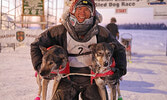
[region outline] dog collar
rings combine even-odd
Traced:
[[[51,46],[47,48],[47,50],[51,49],[53,46]]]
[[[70,72],[69,62],[67,62],[66,67],[62,70],[61,70],[62,68],[60,68],[58,69],[62,71],[58,72],[59,73],[52,71],[51,73],[54,74],[58,75],[56,74],[60,73],[58,74],[69,74]]]
[[[96,76],[91,76],[91,84],[93,84],[93,79],[97,78],[98,77],[104,77],[109,75],[113,75],[115,73],[111,70],[110,70],[104,73],[94,73],[91,69],[91,74]],[[113,57],[112,60],[112,65],[109,67],[111,68],[115,67],[115,61]]]
[[[97,78],[98,77],[104,77],[108,75],[113,75],[115,73],[111,70],[105,73],[96,73],[96,74],[92,71],[91,72],[92,75],[95,74],[95,75],[96,76],[92,76],[91,77],[91,85],[93,83],[93,79]]]

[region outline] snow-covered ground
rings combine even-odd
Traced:
[[[133,34],[132,35],[132,59],[130,64],[128,61],[128,67],[127,65],[128,70],[127,74],[123,77],[123,81],[121,81],[121,92],[124,100],[166,100],[167,96],[167,58],[166,53],[167,31],[153,30],[120,30],[120,34],[127,33]],[[31,63],[30,54],[30,47],[26,45],[21,45],[23,46],[17,47],[15,51],[11,48],[3,48],[0,54],[0,100],[33,100],[37,95],[38,87],[36,83],[36,80],[34,76],[34,70]],[[48,96],[51,92],[52,82],[49,86],[49,91]]]

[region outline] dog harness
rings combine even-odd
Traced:
[[[60,65],[59,70],[59,72],[58,73],[53,71],[50,73],[55,74],[59,74],[57,73],[62,74],[69,74],[70,72],[69,61],[66,65],[66,66],[63,70]]]
[[[91,76],[91,85],[93,83],[93,79],[97,78],[98,77],[104,77],[109,75],[113,75],[115,73],[111,70],[110,70],[104,73],[94,73],[91,69],[91,75],[87,75],[87,76]],[[66,75],[70,74],[70,66],[69,62],[67,62],[66,67],[62,69],[62,68],[60,64],[59,71],[60,72],[55,72],[53,71],[50,73],[55,74],[66,74]],[[114,68],[115,66],[115,61],[113,57],[112,59],[112,66],[111,64],[110,68]],[[49,50],[52,46],[48,48],[46,49]],[[71,73],[71,75],[72,75],[72,74]],[[86,76],[86,75],[85,74],[85,76]]]
[[[94,73],[91,69],[91,73],[92,75],[95,74],[95,76],[91,76],[91,85],[93,83],[93,79],[97,78],[98,77],[104,77],[109,75],[113,75],[115,73],[111,70],[110,70],[104,73]],[[114,68],[115,66],[115,61],[113,57],[112,59],[112,66],[111,64],[110,68]]]
[[[113,75],[115,73],[111,70],[110,70],[104,73],[94,73],[91,69],[91,75],[86,75],[86,74],[83,76],[91,76],[91,84],[93,84],[93,80],[98,77],[105,77],[109,75]],[[59,73],[60,74],[64,74],[68,75],[69,74],[70,76],[70,70],[69,61],[64,69],[61,69],[61,66],[59,69],[60,71],[58,73],[53,71],[50,73],[55,74],[57,75]],[[115,61],[113,57],[112,59],[112,66],[111,64],[110,68],[114,68],[115,66]],[[82,74],[77,74],[80,75]],[[71,75],[73,75],[72,73]]]
[[[92,55],[90,49],[87,47],[91,44],[97,43],[96,35],[91,38],[88,42],[79,42],[73,39],[67,31],[67,50],[69,54],[68,61],[69,59],[69,65],[73,67],[84,67],[92,65]]]

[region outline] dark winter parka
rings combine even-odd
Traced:
[[[42,62],[42,54],[39,48],[39,45],[43,46],[47,48],[53,45],[59,45],[63,47],[63,48],[67,50],[67,31],[65,27],[61,24],[53,27],[47,30],[41,34],[40,34],[38,38],[37,37],[33,43],[31,43],[31,56],[32,62],[34,69],[38,71],[40,66]],[[98,34],[96,35],[97,39],[97,43],[104,42],[108,42],[106,43],[113,42],[116,44],[116,48],[115,48],[113,57],[114,57],[116,64],[116,66],[114,66],[120,70],[120,74],[121,76],[126,74],[126,64],[127,66],[125,50],[124,46],[123,46],[113,37],[109,35],[109,31],[105,28],[101,26],[97,25],[98,29]]]

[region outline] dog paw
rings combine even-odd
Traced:
[[[37,97],[33,100],[40,100],[40,97]]]

